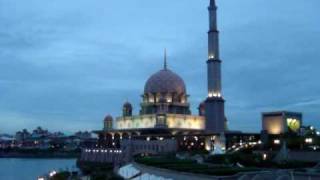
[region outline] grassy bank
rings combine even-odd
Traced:
[[[234,165],[238,163],[246,167],[263,168],[289,169],[306,168],[307,168],[315,166],[318,163],[314,162],[293,161],[284,161],[280,163],[272,161],[273,157],[271,157],[267,159],[262,159],[264,158],[260,155],[244,153],[233,153],[235,154],[216,155],[208,157],[206,160],[207,163],[218,164],[230,165]]]
[[[140,158],[136,158],[136,162],[142,164],[155,167],[172,170],[182,172],[211,175],[220,176],[233,175],[240,172],[255,171],[259,170],[260,169],[254,168],[247,168],[227,167],[223,166],[219,167],[214,167],[207,164],[198,164],[194,161],[190,160],[180,160],[173,157],[138,157]]]

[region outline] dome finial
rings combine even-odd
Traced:
[[[164,70],[167,70],[167,58],[166,47],[164,50]]]

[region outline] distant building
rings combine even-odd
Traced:
[[[97,138],[93,137],[91,132],[85,131],[83,132],[79,131],[72,135],[66,135],[61,132],[51,132],[41,127],[37,127],[37,128],[30,132],[26,129],[19,131],[13,136],[9,138],[4,138],[4,136],[0,134],[0,148],[6,148],[10,146],[23,149],[49,149],[70,150],[74,150],[85,147],[92,147],[96,146],[97,142]]]
[[[268,132],[268,134],[275,134],[273,135],[280,134],[289,132],[293,132],[298,133],[302,124],[302,113],[296,112],[280,111],[278,112],[270,112],[262,113],[262,130]]]
[[[21,131],[16,132],[15,136],[15,140],[21,142],[19,141],[23,141],[31,136],[31,134],[27,131],[29,130],[24,129]]]

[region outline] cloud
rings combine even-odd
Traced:
[[[162,67],[163,49],[167,47],[169,68],[178,73],[186,82],[193,113],[197,113],[197,106],[206,97],[206,78],[207,18],[206,1],[187,1],[183,0],[173,1],[168,0],[155,2],[146,0],[136,1],[119,0],[101,1],[95,0],[65,1],[59,0],[48,2],[37,0],[23,2],[0,0],[0,75],[0,118],[4,124],[0,131],[14,131],[26,127],[32,128],[38,124],[58,130],[75,131],[81,129],[100,129],[102,120],[106,114],[120,115],[122,103],[128,98],[134,105],[134,111],[138,113],[143,87],[148,77]],[[279,110],[291,110],[305,112],[305,122],[320,126],[319,121],[319,112],[317,111],[320,87],[318,83],[318,68],[320,55],[318,49],[320,38],[320,27],[318,23],[318,0],[292,3],[288,0],[281,1],[245,0],[240,2],[230,1],[219,1],[219,23],[221,46],[221,55],[223,62],[223,88],[226,101],[226,111],[231,129],[260,131],[260,113],[264,111]]]

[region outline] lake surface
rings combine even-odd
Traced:
[[[29,159],[7,158],[0,158],[0,180],[36,180],[38,176],[42,175],[52,170],[58,170],[62,169],[63,170],[68,168],[70,170],[75,167],[76,163],[76,159]]]

